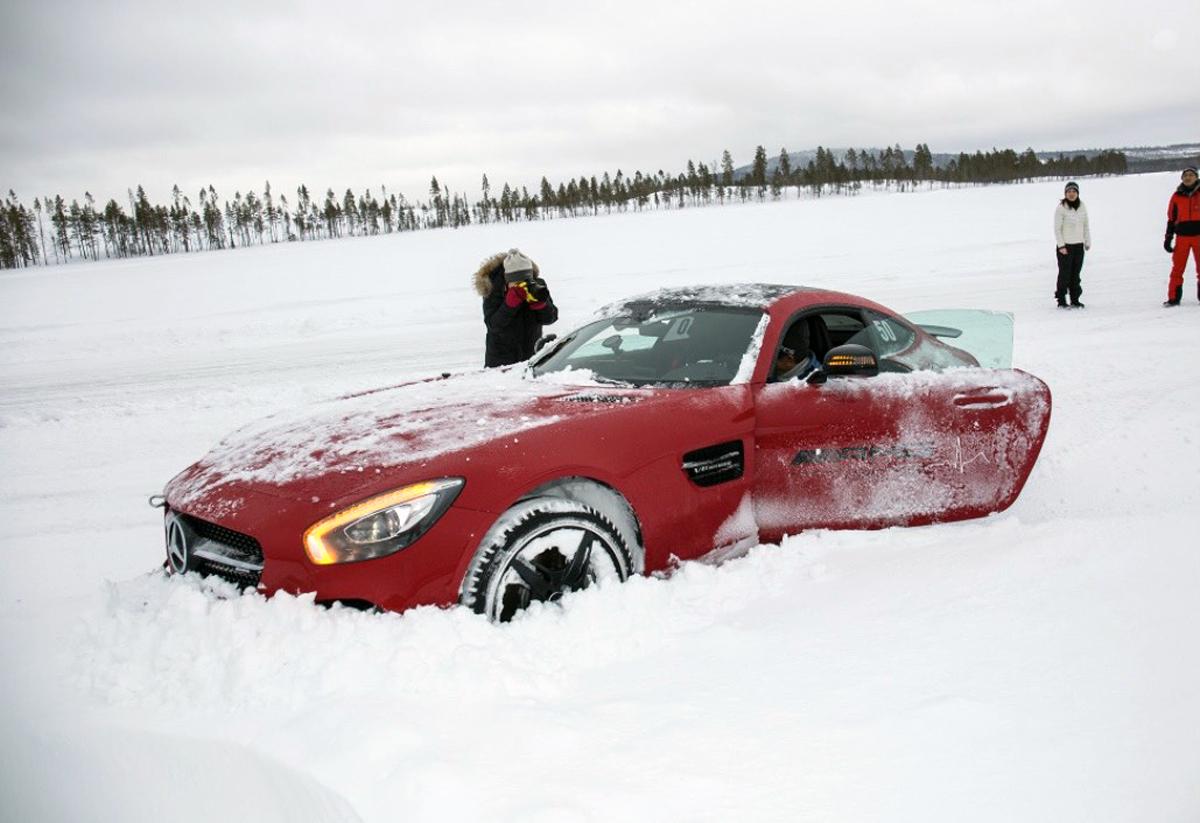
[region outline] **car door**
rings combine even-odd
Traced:
[[[1050,392],[1039,379],[1015,370],[956,369],[946,372],[920,371],[831,379],[824,384],[768,383],[759,387],[755,400],[756,436],[755,511],[765,538],[813,527],[862,528],[962,519],[1005,509],[1019,493],[1038,454],[1049,422]]]
[[[755,476],[753,480],[754,509],[762,540],[776,541],[784,534],[817,527],[851,528],[869,525],[874,514],[873,489],[883,484],[885,467],[879,458],[868,460],[870,450],[896,441],[882,396],[867,390],[872,380],[832,380],[825,384],[812,384],[796,380],[759,386],[755,400]]]
[[[1014,320],[1012,314],[1005,312],[965,309],[948,309],[944,310],[926,310],[907,313],[904,319],[953,347],[970,353],[982,367],[1007,369],[1011,367],[1014,336]]]

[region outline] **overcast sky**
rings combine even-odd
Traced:
[[[474,198],[484,171],[497,189],[505,179],[534,188],[543,173],[552,180],[609,170],[681,171],[688,159],[711,163],[728,147],[738,165],[748,163],[758,143],[769,150],[926,143],[936,152],[1030,146],[1040,150],[1174,143],[1200,139],[1200,2],[1069,2],[796,2],[525,2],[275,2],[271,0],[0,0],[0,188],[15,189],[26,203],[43,194],[117,196],[141,182],[154,200],[165,200],[175,182],[189,195],[210,182],[223,197],[264,186],[291,195],[301,181],[317,192],[380,187],[425,198],[431,175]]]

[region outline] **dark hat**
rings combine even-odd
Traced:
[[[1181,176],[1186,173],[1190,171],[1194,174],[1197,174],[1197,167],[1194,165],[1189,165],[1183,169]]]
[[[1071,182],[1066,183],[1064,190],[1064,195],[1067,191],[1074,190],[1078,195],[1079,191],[1079,187],[1077,183],[1073,181],[1069,181]]]

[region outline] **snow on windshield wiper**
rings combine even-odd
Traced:
[[[636,383],[628,380],[624,380],[617,378],[611,378],[598,375],[593,372],[591,378],[597,382],[609,385],[628,386],[626,387],[639,385]]]

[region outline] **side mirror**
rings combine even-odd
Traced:
[[[856,344],[846,344],[830,349],[825,355],[822,371],[827,377],[853,376],[864,377],[876,376],[879,372],[878,358],[871,350],[864,346]]]
[[[541,337],[537,340],[534,346],[534,353],[541,351],[545,346],[557,338],[557,335],[552,333]]]

